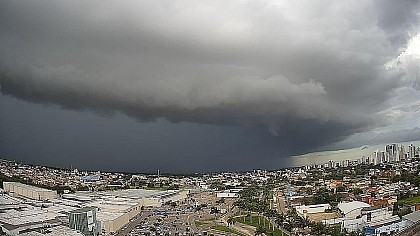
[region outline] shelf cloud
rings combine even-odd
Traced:
[[[274,137],[296,140],[309,138],[308,145],[321,146],[342,140],[354,134],[388,126],[392,120],[386,113],[397,99],[402,88],[413,88],[416,66],[420,60],[414,56],[406,60],[403,68],[395,61],[418,33],[420,5],[418,1],[400,1],[394,3],[387,1],[213,1],[206,2],[185,1],[4,1],[0,7],[0,78],[1,92],[29,102],[58,105],[65,109],[89,111],[105,116],[120,112],[143,122],[163,118],[173,122],[187,122],[225,126],[263,127]]]

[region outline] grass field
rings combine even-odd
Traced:
[[[220,231],[232,233],[240,236],[244,236],[243,234],[235,231],[231,229],[226,226],[222,225],[215,225],[211,226],[212,229]]]
[[[398,203],[407,204],[409,204],[420,203],[420,196],[416,196],[414,197],[413,197],[405,199],[398,201]]]
[[[273,226],[269,221],[269,220],[262,216],[253,215],[252,218],[252,223],[250,217],[235,217],[235,220],[238,222],[256,227],[260,226],[266,229],[266,235],[278,236],[282,236],[283,234],[283,232],[279,229],[276,227],[274,227],[274,232],[273,230]]]
[[[214,225],[212,226],[211,227],[211,228],[216,230],[221,231],[233,233],[235,232],[226,226],[222,225]]]
[[[200,221],[195,221],[195,225],[198,227],[204,225],[206,225],[208,223]]]

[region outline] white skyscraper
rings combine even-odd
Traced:
[[[408,157],[410,158],[414,158],[416,154],[416,147],[412,144],[410,144],[408,148]]]
[[[389,144],[391,145],[386,145],[386,149],[385,149],[387,156],[388,162],[393,162],[397,161],[398,151],[397,144]]]

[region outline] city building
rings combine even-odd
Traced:
[[[399,161],[398,158],[399,157],[398,152],[398,148],[397,144],[388,144],[390,145],[386,145],[385,151],[386,151],[387,158],[387,162],[392,162]]]
[[[339,209],[341,213],[343,218],[348,219],[354,219],[361,215],[361,212],[363,208],[370,207],[370,205],[366,203],[358,201],[354,201],[350,202],[345,202],[338,204],[338,209]]]
[[[306,214],[322,213],[329,209],[331,209],[331,205],[329,204],[318,204],[314,205],[308,205],[296,206],[295,208],[298,214],[299,214],[302,216],[306,216]]]
[[[416,147],[412,144],[410,144],[408,148],[408,158],[415,158],[416,154]]]
[[[385,234],[392,235],[400,230],[403,226],[398,215],[393,215],[392,211],[386,207],[380,206],[374,206],[370,207],[362,208],[361,215],[361,219],[363,227],[363,232],[368,235],[381,235]]]
[[[419,211],[415,211],[409,214],[402,216],[402,219],[405,227],[409,227],[420,222],[420,209]]]
[[[74,236],[81,236],[82,234],[70,229],[66,224],[68,217],[67,212],[75,209],[76,208],[58,204],[46,203],[40,203],[37,201],[31,201],[25,200],[4,194],[0,194],[0,226],[2,231],[7,235],[44,235],[51,236],[55,235]]]
[[[3,182],[3,187],[4,191],[11,194],[16,196],[23,197],[35,200],[48,201],[52,200],[57,198],[57,193],[54,191],[37,187],[20,183],[18,182]]]
[[[97,212],[97,208],[93,207],[85,207],[83,208],[74,210],[70,212],[69,213],[69,226],[70,228],[79,232],[86,236],[94,236],[99,235],[100,231],[100,225],[96,217]]]

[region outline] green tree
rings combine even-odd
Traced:
[[[220,182],[215,182],[211,184],[210,187],[212,189],[221,190],[225,190],[226,188],[226,186]]]
[[[227,220],[228,225],[232,225],[235,224],[236,220],[232,217],[229,217]]]
[[[266,231],[262,226],[258,225],[257,227],[254,235],[261,235],[265,233],[266,233]]]

